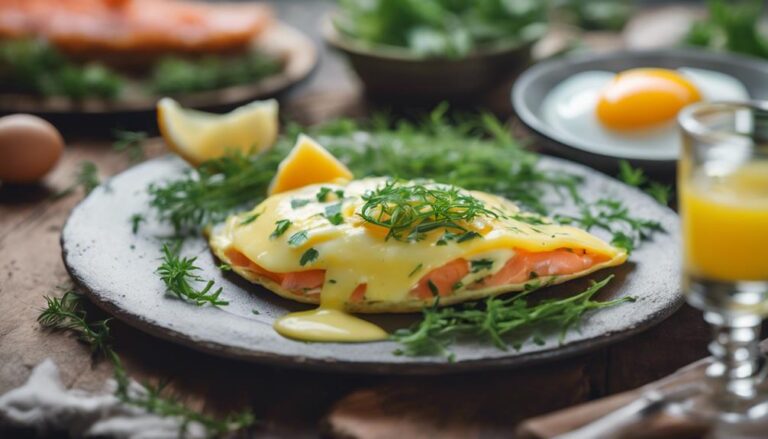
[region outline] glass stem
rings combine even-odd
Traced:
[[[744,402],[754,399],[757,395],[758,387],[765,375],[765,362],[759,346],[760,341],[761,317],[754,315],[745,315],[731,316],[718,314],[711,312],[706,312],[704,317],[714,328],[714,337],[708,348],[715,359],[707,370],[707,375],[714,383],[721,397],[721,402],[726,406],[721,408],[727,411],[738,411]]]

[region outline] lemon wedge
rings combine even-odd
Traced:
[[[269,186],[268,195],[272,195],[312,184],[348,181],[353,178],[352,172],[334,156],[314,140],[308,136],[300,134],[295,145],[286,157],[280,163],[276,174]]]
[[[240,107],[226,114],[216,114],[185,108],[171,98],[162,98],[157,105],[157,116],[160,133],[170,148],[195,167],[205,161],[221,157],[227,154],[240,153],[247,155],[259,153],[271,147],[278,135],[278,105],[276,100],[256,101]]]

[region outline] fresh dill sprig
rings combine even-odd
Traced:
[[[396,331],[392,338],[403,346],[396,354],[412,356],[427,355],[443,355],[453,358],[449,348],[457,337],[466,335],[483,337],[491,341],[499,349],[506,350],[510,342],[517,350],[526,341],[530,339],[539,340],[541,334],[553,331],[559,331],[562,342],[567,331],[581,320],[588,311],[609,307],[625,302],[635,301],[634,297],[624,297],[608,301],[593,300],[594,295],[614,277],[612,275],[599,282],[593,282],[592,286],[580,293],[563,299],[549,299],[533,303],[527,299],[527,295],[544,285],[537,284],[531,285],[524,292],[512,297],[505,298],[493,297],[486,299],[482,306],[472,303],[457,307],[440,308],[436,306],[423,310],[423,319],[412,327]]]
[[[92,161],[84,161],[79,164],[77,171],[74,176],[74,183],[54,195],[55,198],[60,198],[72,194],[78,187],[82,188],[85,195],[87,195],[93,190],[100,185],[100,180],[97,166]]]
[[[90,323],[86,321],[86,316],[80,305],[82,297],[74,291],[70,290],[65,292],[61,298],[45,296],[46,306],[38,316],[37,321],[43,326],[50,329],[67,330],[75,332],[80,340],[91,347],[92,353],[96,355],[105,354],[109,349],[110,337],[108,323],[111,319],[96,321]]]
[[[635,217],[631,215],[627,207],[619,200],[604,198],[590,204],[582,203],[578,215],[555,215],[554,219],[562,224],[576,224],[588,231],[593,228],[597,227],[607,231],[613,235],[612,244],[620,247],[630,252],[643,241],[650,239],[653,233],[665,231],[660,222],[653,220]]]
[[[174,417],[180,419],[180,437],[184,436],[186,429],[191,422],[198,422],[204,427],[209,435],[216,437],[246,428],[254,424],[255,418],[250,411],[230,415],[223,419],[214,418],[187,407],[182,401],[164,391],[165,385],[144,383],[140,389],[131,388],[131,380],[120,358],[112,347],[109,324],[111,318],[94,321],[89,321],[82,307],[83,297],[70,289],[61,298],[45,296],[46,306],[41,312],[37,319],[40,324],[48,329],[71,331],[77,334],[80,340],[89,346],[94,355],[102,355],[113,364],[114,378],[117,383],[115,395],[123,403],[144,409],[147,413],[152,413],[162,417]]]
[[[201,269],[195,263],[197,258],[181,257],[179,253],[180,246],[164,244],[162,250],[163,256],[161,265],[157,268],[157,273],[165,284],[168,292],[181,299],[199,306],[207,305],[220,306],[229,305],[228,301],[220,299],[222,288],[213,290],[214,281],[209,280],[202,289],[197,289],[191,284],[206,281],[195,273]]]
[[[662,184],[658,182],[649,180],[642,168],[634,168],[626,159],[619,161],[619,173],[618,178],[626,184],[642,190],[653,197],[661,204],[667,206],[669,202],[672,190],[671,186]]]
[[[115,130],[114,133],[115,140],[113,144],[113,149],[117,152],[126,152],[130,162],[133,163],[140,161],[144,158],[144,154],[143,145],[149,135],[145,132],[120,130]]]
[[[97,166],[92,161],[83,161],[80,165],[76,178],[77,185],[78,185],[84,189],[85,194],[89,194],[93,190],[100,185],[100,180]]]
[[[471,231],[466,227],[476,218],[481,216],[496,218],[498,214],[486,208],[482,201],[452,186],[426,185],[418,183],[405,184],[392,179],[383,185],[361,196],[364,202],[359,215],[367,222],[388,229],[386,239],[392,238],[402,241],[417,241],[423,239],[426,233],[436,230],[443,230],[458,242],[462,242]]]

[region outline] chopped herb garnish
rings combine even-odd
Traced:
[[[478,233],[473,231],[469,231],[459,236],[459,237],[456,242],[459,243],[463,243],[463,242],[478,238],[483,238],[481,237],[483,236]]]
[[[308,248],[302,255],[300,259],[300,266],[304,266],[313,262],[318,258],[319,254],[317,250],[313,248]]]
[[[476,273],[483,270],[488,270],[492,269],[494,262],[492,259],[481,259],[477,260],[470,260],[471,266],[471,272]]]
[[[452,290],[455,291],[463,287],[464,286],[463,282],[459,281],[452,286]]]
[[[284,234],[292,224],[291,220],[282,219],[275,222],[276,226],[274,231],[271,234],[269,238],[274,239]]]
[[[257,212],[259,213],[254,213],[249,215],[240,222],[239,225],[242,226],[247,225],[252,223],[256,220],[261,216],[262,212]]]
[[[139,230],[140,226],[141,223],[146,222],[146,219],[143,214],[139,213],[135,213],[130,217],[130,221],[132,225],[132,232],[133,234],[137,234]]]
[[[423,267],[423,263],[419,263],[409,274],[408,277],[411,277],[421,270]]]
[[[297,209],[302,207],[306,205],[311,201],[307,199],[303,199],[295,198],[291,200],[291,208],[293,209]]]
[[[224,272],[228,271],[232,271],[233,267],[229,264],[227,263],[223,263],[217,266],[219,267],[217,267],[220,271],[224,271]]]
[[[290,236],[288,240],[288,245],[292,247],[298,247],[305,243],[308,239],[308,235],[306,229],[301,231],[297,232]]]
[[[434,297],[438,297],[439,295],[439,291],[437,287],[430,278],[429,280],[428,278],[427,283],[428,287],[431,293]]]
[[[325,216],[331,224],[335,225],[339,225],[343,223],[344,219],[341,212],[342,203],[335,203],[325,208]]]
[[[317,200],[320,202],[326,202],[329,194],[332,192],[332,189],[327,187],[321,187],[317,194],[316,195]]]
[[[251,310],[252,314],[256,315],[260,315],[260,311],[256,309],[253,309]]]
[[[359,215],[366,221],[389,230],[385,239],[393,238],[402,241],[417,241],[423,239],[426,233],[436,230],[444,230],[458,236],[457,242],[481,236],[466,227],[477,217],[497,217],[496,213],[486,208],[483,202],[455,187],[439,185],[426,185],[418,183],[403,183],[391,180],[378,188],[363,195],[364,204]]]

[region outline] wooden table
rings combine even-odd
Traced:
[[[364,376],[351,370],[344,374],[320,373],[258,365],[217,358],[151,337],[117,321],[112,322],[115,345],[130,374],[140,380],[171,380],[170,389],[194,406],[217,414],[249,406],[262,422],[250,432],[258,436],[316,437],[324,433],[347,437],[509,437],[521,419],[642,385],[704,356],[709,332],[698,311],[686,306],[656,328],[606,348],[559,362],[522,369],[470,374],[422,377]],[[83,197],[79,193],[55,200],[50,195],[70,184],[77,168],[83,160],[94,161],[103,177],[129,167],[128,158],[111,150],[108,140],[87,140],[73,136],[59,166],[40,187],[0,187],[0,361],[0,395],[25,381],[31,368],[50,357],[60,366],[65,384],[89,390],[99,390],[112,371],[107,361],[93,363],[86,347],[69,335],[42,330],[35,320],[44,302],[42,295],[60,295],[70,282],[60,258],[59,232],[71,208]],[[286,97],[283,113],[309,123],[341,114],[359,114],[367,108],[356,83],[336,55],[324,51],[322,65],[313,81]],[[316,2],[311,8],[301,2],[280,3],[281,16],[309,31],[328,2]],[[164,153],[164,145],[155,139],[146,146],[149,157]],[[106,316],[93,307],[88,312],[94,319]]]

